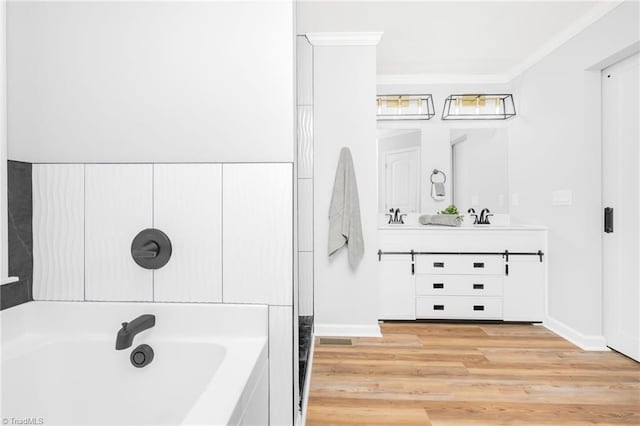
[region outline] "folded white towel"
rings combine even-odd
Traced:
[[[345,147],[341,149],[335,177],[333,190],[329,213],[329,236],[328,253],[330,257],[346,244],[347,245],[349,262],[350,266],[355,269],[363,257],[364,251],[364,244],[360,214],[359,201],[355,172],[352,157],[349,149]]]

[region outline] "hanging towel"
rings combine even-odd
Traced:
[[[445,188],[444,183],[436,182],[437,183],[432,183],[431,188],[431,197],[436,201],[441,201],[445,199]]]
[[[348,258],[350,266],[355,269],[363,257],[364,251],[364,244],[360,214],[359,201],[355,172],[351,154],[349,148],[343,147],[341,150],[335,177],[329,213],[329,238],[328,253],[330,257],[346,244],[348,252]]]

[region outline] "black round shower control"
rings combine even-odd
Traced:
[[[135,348],[132,352],[130,356],[130,360],[133,366],[140,368],[144,367],[152,362],[154,355],[154,351],[149,345],[143,344]]]
[[[166,234],[160,230],[152,228],[148,228],[138,233],[132,241],[131,252],[133,260],[140,266],[146,269],[158,269],[164,266],[170,259],[172,252],[172,245],[170,240]]]

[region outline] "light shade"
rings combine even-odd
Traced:
[[[376,99],[377,115],[377,120],[428,120],[435,116],[435,110],[432,97],[429,93],[422,95],[378,95]]]
[[[456,95],[450,95],[445,99],[442,116],[442,120],[503,120],[516,116],[515,106],[512,94],[458,94]]]

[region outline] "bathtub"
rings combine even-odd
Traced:
[[[0,312],[2,339],[0,416],[5,424],[78,425],[172,425],[204,424],[211,425],[244,424],[262,425],[268,423],[268,312],[266,306],[205,304],[90,302],[31,302]],[[130,349],[115,351],[115,339],[122,322],[132,320],[142,314],[155,314],[156,326],[137,334]],[[154,352],[153,362],[138,369],[129,361],[132,350],[140,344],[150,345]]]

